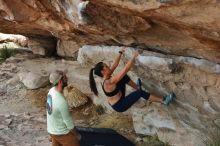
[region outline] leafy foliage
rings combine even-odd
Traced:
[[[5,46],[4,45],[2,49],[0,49],[0,64],[1,64],[8,58],[14,55],[15,55],[16,51],[14,49],[10,49]]]

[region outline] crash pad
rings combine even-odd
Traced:
[[[76,127],[77,131],[81,134],[80,146],[135,146],[133,143],[126,138],[115,131],[115,130],[107,128],[90,128],[80,127]]]

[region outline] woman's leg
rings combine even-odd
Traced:
[[[122,97],[122,99],[118,102],[120,103],[117,103],[112,106],[113,108],[114,109],[119,112],[123,112],[127,110],[129,108],[135,103],[142,97],[147,100],[148,100],[148,99],[150,95],[150,94],[144,91],[138,90],[136,91],[135,91],[126,96],[127,97]]]
[[[150,95],[149,100],[149,101],[153,102],[157,102],[167,104],[169,104],[172,99],[167,99],[170,101],[167,101],[167,103],[166,102],[164,103],[164,99],[166,99],[166,97],[170,96],[174,96],[175,95],[170,95],[163,97],[154,95]],[[132,87],[137,90],[142,90],[141,87],[141,83],[142,85],[140,78],[138,78],[138,82],[140,83],[135,84],[137,83],[134,83],[131,79],[128,83],[128,85]],[[140,87],[139,88],[137,84],[139,84]],[[173,97],[169,97],[171,98]]]
[[[141,80],[139,77],[137,80],[137,83],[136,83],[132,80],[129,81],[128,84],[130,86],[137,90],[142,90],[142,86],[141,88],[142,84]]]
[[[138,87],[136,83],[132,80],[131,79],[128,83],[128,85],[137,90],[138,90]]]
[[[149,100],[149,101],[153,102],[157,102],[162,103],[166,105],[167,105],[171,104],[169,103],[172,102],[173,98],[175,98],[175,94],[174,93],[170,93],[172,94],[166,95],[163,97],[154,95],[150,95]]]
[[[149,101],[154,102],[164,103],[163,102],[163,97],[154,95],[150,95],[149,100]]]
[[[119,88],[122,93],[123,98],[124,97],[126,93],[126,83],[127,85],[130,80],[131,80],[129,76],[126,74],[117,84]]]

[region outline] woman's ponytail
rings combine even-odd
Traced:
[[[96,85],[96,83],[94,79],[93,72],[94,68],[93,67],[90,71],[89,76],[90,87],[92,92],[96,95],[98,95],[98,91]]]

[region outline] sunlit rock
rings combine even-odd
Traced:
[[[75,87],[73,86],[67,86],[64,90],[64,96],[67,98],[68,104],[70,108],[77,107],[81,106],[87,103],[88,101],[88,97]]]

